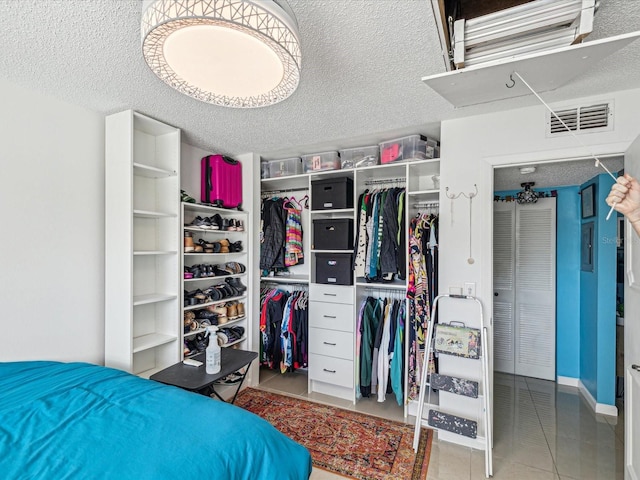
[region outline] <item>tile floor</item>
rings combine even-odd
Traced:
[[[615,480],[624,478],[624,418],[621,412],[618,418],[596,415],[574,387],[557,386],[554,382],[497,373],[494,377],[494,479],[525,480],[541,479],[558,480]],[[261,370],[260,388],[395,420],[404,421],[402,408],[389,395],[385,403],[378,403],[372,399],[363,399],[354,406],[351,402],[316,393],[307,394],[307,378],[304,372],[283,375],[267,370]],[[478,480],[484,478],[484,452],[440,441],[433,442],[427,479],[437,480]],[[344,478],[315,468],[311,480],[330,480]]]

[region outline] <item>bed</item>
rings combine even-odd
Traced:
[[[182,480],[221,479],[229,480],[248,479],[307,479],[311,472],[311,457],[306,449],[281,433],[261,418],[238,407],[200,395],[137,377],[119,370],[83,363],[37,362],[0,363],[0,470],[3,479],[33,478],[42,479],[116,478],[121,479],[178,479]]]

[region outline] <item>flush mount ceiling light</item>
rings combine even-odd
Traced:
[[[536,172],[536,167],[534,166],[531,166],[527,167],[520,167],[519,172],[520,170],[520,174],[524,174],[522,175],[534,173]]]
[[[143,55],[151,70],[166,83],[178,91],[201,101],[227,107],[250,108],[272,105],[288,98],[297,88],[300,76],[301,58],[298,30],[294,15],[284,0],[234,0],[146,0],[144,4],[141,25]]]

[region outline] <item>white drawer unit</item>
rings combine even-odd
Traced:
[[[354,292],[352,287],[346,286],[337,286],[311,283],[309,291],[309,297],[311,301],[347,304],[354,305]]]
[[[310,380],[315,380],[326,383],[352,389],[354,384],[354,380],[353,361],[314,354],[309,354],[309,376]]]
[[[309,352],[315,354],[324,355],[353,361],[354,339],[352,333],[324,329],[310,328],[309,333],[310,344],[309,345]]]
[[[355,315],[353,305],[329,303],[325,302],[310,301],[309,314],[309,328],[319,328],[349,332],[354,332],[354,317]]]

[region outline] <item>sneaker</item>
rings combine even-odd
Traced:
[[[236,220],[236,228],[238,232],[243,232],[244,230],[244,225],[242,220]]]
[[[186,226],[189,226],[201,228],[206,228],[205,225],[206,222],[205,221],[202,217],[198,216],[196,216],[194,220],[189,224]]]
[[[196,200],[192,197],[187,194],[184,190],[181,190],[181,202],[192,203],[196,203]]]

